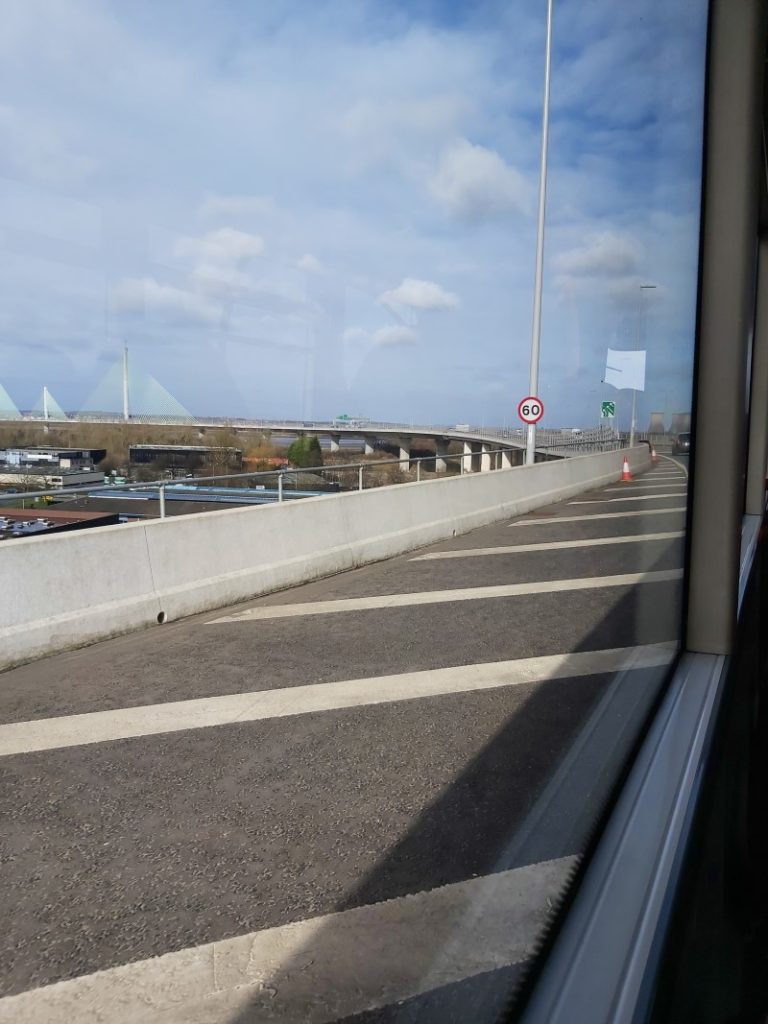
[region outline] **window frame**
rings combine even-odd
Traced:
[[[576,881],[573,894],[519,1015],[524,1024],[571,1024],[645,1020],[650,1015],[656,981],[720,717],[727,675],[736,649],[736,630],[755,562],[765,509],[765,482],[768,451],[768,247],[760,241],[760,209],[768,209],[762,129],[766,12],[763,0],[712,0],[709,10],[699,284],[684,622],[684,648],[663,698],[590,857]]]

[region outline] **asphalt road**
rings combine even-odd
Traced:
[[[0,943],[0,1022],[122,1022],[401,1021],[493,1020],[517,983],[572,871],[618,769],[661,685],[678,631],[687,479],[683,460],[662,459],[649,474],[403,556],[251,602],[70,652],[6,672],[0,688],[0,795],[5,914]]]

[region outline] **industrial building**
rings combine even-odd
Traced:
[[[0,486],[4,485],[18,492],[29,491],[44,487],[61,488],[84,486],[102,484],[104,479],[103,473],[92,468],[74,468],[58,469],[36,465],[10,466],[0,463]]]
[[[106,457],[106,448],[76,448],[52,446],[45,446],[0,448],[0,464],[16,466],[39,465],[56,465],[60,468],[78,468],[84,466],[92,466],[97,464]]]
[[[205,463],[226,461],[228,465],[235,469],[242,468],[243,454],[241,449],[229,446],[160,445],[156,444],[131,444],[129,448],[129,464],[134,465],[143,465],[155,463],[162,463],[164,467],[192,470],[198,468]]]
[[[103,473],[93,466],[105,457],[106,449],[74,448],[39,446],[35,447],[11,447],[0,450],[0,485],[10,486],[15,491],[33,490],[42,487],[62,488],[91,485],[103,482]]]

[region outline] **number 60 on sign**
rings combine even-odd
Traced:
[[[534,396],[528,396],[520,401],[518,408],[518,416],[525,424],[534,424],[539,422],[542,418],[544,414],[544,407],[542,401]]]

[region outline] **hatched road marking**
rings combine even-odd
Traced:
[[[653,490],[669,488],[676,485],[669,483],[660,483],[658,484],[632,484],[631,487],[632,492],[643,490]],[[626,484],[614,487],[609,487],[605,489],[605,493],[613,493],[630,490],[630,485]],[[680,488],[685,488],[685,482],[680,482]]]
[[[476,600],[485,600],[536,594],[623,586],[679,580],[683,574],[681,569],[546,581],[402,594],[391,594],[357,598],[282,605],[263,606],[247,609],[232,615],[219,617],[204,623],[208,625],[326,614],[330,614]]]
[[[553,542],[549,542],[471,549],[463,549],[429,553],[411,558],[412,562],[431,560],[512,554],[530,552],[569,549],[580,549],[586,547],[659,541],[674,539],[684,536],[684,531],[676,531],[642,535],[631,535]]]
[[[592,499],[571,501],[567,503],[570,505],[601,504],[628,501],[645,501],[670,498],[680,498],[685,495],[685,491],[681,490],[671,493],[636,496],[629,496],[622,498]]]
[[[195,729],[235,724],[342,709],[567,678],[666,665],[673,658],[673,647],[666,644],[552,655],[431,670],[196,699],[0,725],[0,757]]]
[[[20,950],[19,965],[9,970],[9,992],[44,980],[51,983],[0,999],[0,1024],[217,1024],[240,1019],[325,1024],[398,1003],[432,990],[527,960],[534,953],[544,927],[577,859],[571,855],[468,879],[474,861],[462,861],[451,884],[427,888],[446,877],[416,870],[407,887],[418,892],[399,897],[405,886],[359,895],[378,902],[308,917],[342,904],[324,897],[340,890],[339,859],[357,855],[357,845],[371,842],[364,828],[365,814],[352,805],[348,835],[334,817],[338,797],[329,785],[319,798],[339,853],[315,855],[312,836],[305,850],[279,838],[263,860],[271,871],[273,855],[282,875],[277,889],[253,875],[232,884],[223,859],[210,869],[237,893],[250,884],[244,900],[261,900],[270,907],[285,883],[305,886],[282,909],[226,926],[206,926],[195,905],[198,891],[166,857],[148,862],[135,879],[136,900],[113,904],[110,894],[127,886],[124,861],[103,858],[94,846],[100,833],[76,846],[66,872],[75,896],[63,920],[46,920],[47,908],[61,893],[57,872],[40,873],[39,820],[49,826],[35,799],[26,802],[33,812],[20,824],[26,859],[15,868],[11,884],[23,895],[19,932],[7,928],[5,951]],[[297,662],[277,688],[191,699],[169,700],[196,692],[182,685],[169,692],[163,675],[156,686],[142,688],[142,701],[164,698],[164,702],[0,724],[0,757],[19,757],[5,767],[32,773],[30,786],[37,786],[40,762],[48,762],[44,772],[60,773],[66,763],[79,766],[103,755],[117,766],[141,763],[136,797],[125,797],[128,814],[141,818],[148,785],[165,785],[166,776],[145,775],[142,746],[96,746],[146,737],[149,751],[171,749],[171,763],[206,744],[206,733],[194,733],[198,741],[186,743],[183,735],[191,731],[284,719],[288,722],[223,732],[204,775],[226,774],[232,742],[244,732],[246,743],[272,731],[279,752],[282,735],[320,732],[334,717],[312,718],[325,712],[390,705],[384,716],[402,717],[404,729],[430,711],[429,697],[459,703],[463,694],[488,692],[481,700],[495,701],[516,686],[530,686],[518,696],[537,693],[537,685],[556,679],[554,700],[567,695],[578,709],[581,698],[618,673],[624,673],[633,699],[648,696],[678,648],[671,642],[639,645],[641,640],[673,636],[674,628],[640,623],[631,637],[639,646],[563,653],[555,619],[574,604],[573,599],[541,601],[543,613],[552,615],[553,629],[524,652],[538,656],[465,665],[455,664],[465,654],[462,647],[445,668],[394,673],[395,668],[413,668],[413,663],[367,657],[346,672],[353,677],[375,669],[380,675],[319,683],[316,659]],[[301,592],[276,598],[294,604],[259,602],[214,612],[205,625],[255,622],[249,630],[205,632],[203,645],[253,673],[244,686],[257,686],[268,680],[280,647],[272,644],[260,661],[252,652],[261,621],[317,615],[541,595],[681,581],[680,569],[473,587],[469,583],[487,584],[482,562],[461,566],[461,589],[375,595],[301,602]],[[587,548],[599,553],[601,546],[674,541],[682,536],[684,506],[519,520],[508,525],[529,526],[627,518],[617,529],[653,529],[657,521],[632,520],[632,516],[675,515],[664,532],[435,552],[412,557],[413,561]],[[104,707],[113,697],[110,678],[145,668],[141,636],[132,662],[123,647],[103,645],[105,658],[119,664],[116,669],[86,655],[64,655],[65,679],[84,686],[84,707]],[[182,765],[178,780],[170,783],[167,817],[147,825],[174,841],[194,843],[200,821],[196,802],[190,830],[175,809],[199,798]],[[153,930],[116,916],[133,913],[139,899],[163,897],[166,881],[174,887],[167,897],[179,903],[181,931]],[[684,467],[668,459],[665,470],[627,486],[624,495],[571,504],[646,501],[643,491],[684,489]],[[576,844],[564,839],[561,845],[507,860],[504,865],[573,852]],[[195,647],[167,671],[190,671],[203,678],[208,662],[195,663]],[[116,940],[107,939],[105,956],[99,950],[103,932],[91,922],[112,913]],[[249,800],[235,818],[239,828],[259,827]],[[487,618],[507,622],[509,605],[476,606]],[[208,848],[189,857],[190,877],[210,862]],[[75,810],[89,822],[93,816],[87,785]],[[366,629],[378,627],[383,615],[374,615],[368,620],[352,620],[364,642]],[[280,770],[303,786],[312,786],[287,758]],[[597,602],[598,613],[606,602],[620,608],[623,591]],[[58,792],[57,774],[51,783],[46,774],[39,793]],[[479,657],[507,654],[490,640]],[[392,854],[387,843],[373,853],[385,863]],[[369,742],[367,722],[362,722],[356,744]],[[549,571],[568,576],[574,571],[560,565],[555,571],[544,553]],[[272,926],[231,937],[231,930],[255,928],[261,923]],[[475,538],[477,544],[498,539],[498,531]],[[561,754],[553,746],[552,757],[556,770],[562,769]],[[463,776],[468,765],[456,754],[457,771]],[[548,722],[541,721],[543,743],[549,743]],[[40,706],[30,700],[28,715],[40,714]],[[177,658],[179,648],[170,643],[167,659]],[[55,675],[57,663],[53,658],[43,666]],[[418,630],[418,613],[404,616]],[[552,537],[567,537],[578,531],[563,530]],[[91,697],[89,687],[95,678],[100,686]],[[584,567],[593,573],[606,559]],[[346,591],[333,585],[326,597]],[[85,659],[67,670],[67,659]],[[647,497],[672,498],[678,494],[659,493]],[[61,829],[60,820],[51,820],[51,830]],[[353,885],[360,873],[352,865]],[[577,800],[573,814],[584,810]],[[200,898],[208,914],[207,895]]]
[[[508,524],[510,527],[531,526],[546,524],[582,522],[593,520],[600,520],[677,513],[686,513],[686,506],[672,508],[658,509],[645,509],[638,511],[632,511],[609,513],[601,513],[562,517],[550,517],[516,521]]]
[[[253,1020],[299,1021],[320,1024],[403,1000],[438,987],[527,959],[577,858],[571,856],[504,871],[381,902],[287,924],[127,964],[0,999],[1,1024],[204,1024],[220,1024],[247,1012]]]

